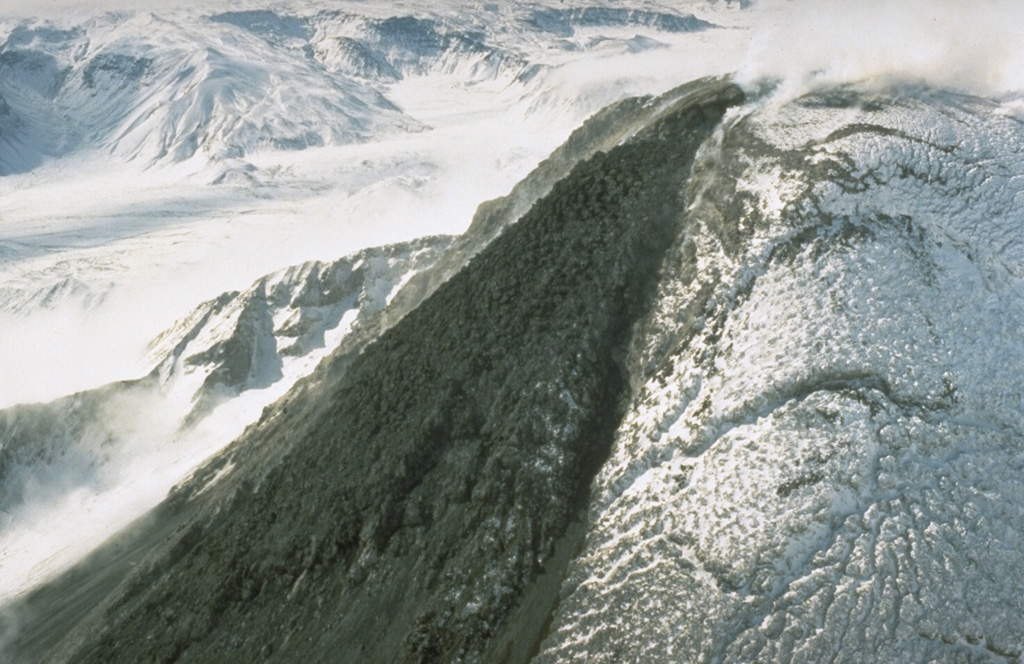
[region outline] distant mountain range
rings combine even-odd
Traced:
[[[123,17],[114,13],[67,27],[44,21],[24,21],[15,25],[0,48],[0,174],[25,172],[46,159],[85,149],[97,149],[144,163],[242,159],[255,151],[292,149],[361,142],[395,131],[415,131],[420,123],[404,115],[387,97],[387,85],[408,76],[429,73],[458,74],[462,83],[535,75],[540,63],[531,61],[532,39],[537,32],[568,38],[579,28],[649,28],[670,32],[701,31],[714,26],[691,15],[598,7],[571,10],[523,8],[510,16],[493,8],[491,25],[481,23],[488,14],[423,18],[412,15],[372,18],[335,9],[293,14],[266,10],[230,11],[184,22],[144,12]]]

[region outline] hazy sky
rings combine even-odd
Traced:
[[[154,9],[158,9],[170,6],[178,6],[208,4],[197,0],[145,0],[141,1],[123,0],[4,0],[0,5],[0,15],[41,16],[50,16],[64,12],[72,12],[87,11],[94,14],[97,10]]]

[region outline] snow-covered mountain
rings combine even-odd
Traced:
[[[154,340],[149,350],[154,358],[159,358],[151,375],[163,385],[183,380],[199,385],[189,397],[200,411],[242,391],[266,387],[289,373],[291,358],[302,359],[307,372],[354,327],[366,324],[366,320],[380,314],[409,278],[431,267],[443,253],[450,238],[425,238],[407,244],[365,250],[352,257],[330,263],[310,262],[266,276],[243,293],[231,292],[200,306],[186,319]]]
[[[766,89],[746,94],[728,80],[705,78],[658,98],[622,103],[597,116],[531,177],[560,172],[505,229],[357,355],[341,349],[151,513],[146,523],[114,539],[79,570],[24,600],[20,614],[58,616],[29,620],[11,650],[29,659],[48,651],[52,661],[314,659],[344,652],[355,661],[863,661],[865,651],[892,661],[1017,661],[1024,655],[1021,592],[1024,437],[1021,335],[1024,330],[1024,240],[1019,209],[1024,131],[1011,105],[921,86],[843,85],[790,99]],[[97,608],[84,616],[60,617],[79,588]],[[486,228],[484,206],[473,232]]]
[[[1024,657],[1022,587],[1024,426],[1024,239],[1021,99],[1000,68],[951,90],[948,72],[976,72],[974,36],[1016,53],[987,8],[958,16],[964,49],[929,48],[941,7],[926,27],[885,12],[850,10],[871,49],[851,40],[804,61],[816,26],[847,14],[826,3],[813,17],[800,2],[586,3],[291,3],[286,9],[253,2],[199,9],[179,0],[145,10],[0,20],[0,595],[0,658],[8,661],[780,662],[1019,662]],[[879,54],[907,58],[906,67],[878,65]]]
[[[464,86],[499,79],[509,84],[535,74],[539,63],[529,51],[529,40],[537,31],[570,38],[581,28],[649,29],[669,33],[709,30],[714,25],[686,14],[590,7],[574,10],[537,8],[504,13],[495,9],[465,17],[450,11],[430,17],[396,15],[379,18],[340,9],[297,11],[247,10],[165,18],[154,13],[106,14],[81,24],[64,26],[51,21],[27,20],[10,26],[0,50],[0,108],[9,142],[0,157],[0,175],[30,170],[46,159],[85,149],[100,149],[122,160],[142,163],[240,159],[254,152],[364,142],[391,132],[420,130],[423,124],[405,114],[386,96],[392,82],[432,74],[454,75]]]
[[[66,31],[48,25],[18,24],[2,48],[2,90],[24,147],[19,153],[4,154],[3,173],[20,172],[36,167],[43,157],[64,155],[84,148],[97,148],[145,164],[165,160],[177,162],[204,155],[210,159],[236,157],[263,147],[290,147],[359,140],[387,128],[400,126],[400,114],[375,92],[343,80],[327,85],[289,52],[267,49],[255,61],[245,35],[223,29],[211,22],[205,35],[149,14],[123,20],[116,17]],[[289,110],[291,103],[304,110],[300,117]]]

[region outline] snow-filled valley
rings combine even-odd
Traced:
[[[363,248],[465,229],[479,202],[503,194],[589,114],[617,98],[666,88],[678,75],[676,64],[698,46],[671,32],[634,55],[628,49],[639,26],[615,26],[618,34],[591,47],[585,37],[560,34],[557,50],[538,40],[529,11],[503,18],[482,39],[479,16],[414,19],[400,15],[383,19],[309,9],[309,14],[283,17],[258,11],[164,18],[145,12],[101,15],[76,25],[31,20],[6,25],[0,94],[6,101],[0,158],[3,279],[0,292],[3,314],[59,310],[61,304],[108,306],[100,321],[133,317],[131,326],[75,318],[77,309],[34,325],[19,318],[8,327],[30,339],[50,335],[38,351],[31,343],[0,359],[1,372],[25,374],[23,380],[0,387],[0,403],[42,399],[138,371],[129,357],[105,361],[101,345],[137,349],[202,300],[242,286],[268,272],[311,259],[331,260]],[[344,43],[388,67],[388,73],[357,66],[345,56]],[[133,311],[156,299],[165,305],[141,318]],[[592,74],[593,62],[609,63],[602,75]],[[57,329],[76,330],[72,335],[54,336]],[[67,348],[53,362],[54,348]]]
[[[15,0],[0,12],[0,657],[19,662],[331,660],[425,662],[718,662],[865,661],[1020,662],[1024,654],[1024,590],[1016,572],[1024,561],[1024,349],[1024,13],[1008,2],[887,5],[786,0],[595,3],[260,2],[219,3],[167,0],[98,9],[85,0],[62,0],[45,9]]]

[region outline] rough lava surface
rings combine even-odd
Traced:
[[[636,391],[609,458],[596,480],[586,545],[570,570],[550,634],[537,661],[763,662],[879,661],[1017,662],[1024,650],[1024,604],[1019,572],[1024,556],[1024,374],[1020,347],[1024,325],[1024,235],[1021,230],[1024,128],[985,100],[917,88],[874,93],[845,88],[806,96],[787,104],[753,103],[731,114],[694,167],[687,221],[665,266],[657,303],[636,341]]]

